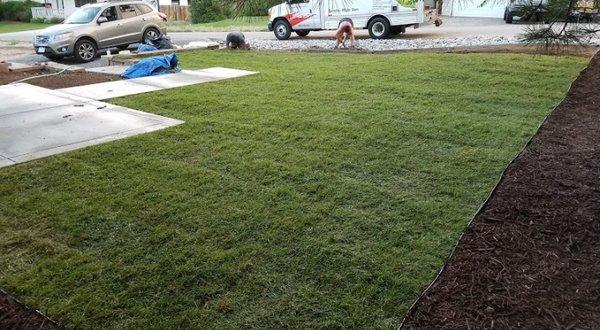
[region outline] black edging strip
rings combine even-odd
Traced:
[[[474,214],[462,233],[441,267],[435,277],[416,299],[405,314],[400,324],[397,329],[402,329],[406,320],[413,315],[416,306],[429,291],[438,280],[445,269],[448,263],[454,254],[456,249],[462,240],[465,233],[471,226],[474,221],[479,215],[483,209],[488,204],[489,200],[493,197],[503,180],[507,170],[523,153],[539,133],[542,127],[546,122],[549,116],[557,110],[557,109],[567,97],[572,88],[573,84],[589,66],[592,60],[599,52],[591,56],[590,61],[586,67],[580,71],[578,75],[570,84],[565,96],[543,119],[540,123],[535,133],[531,136],[527,142],[521,149],[515,157],[513,157],[501,173],[497,183],[487,197]]]

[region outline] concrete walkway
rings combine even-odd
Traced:
[[[0,167],[7,166],[122,138],[156,130],[183,123],[182,121],[122,107],[86,98],[23,83],[0,86],[0,119]]]
[[[110,104],[98,100],[208,82],[254,74],[255,72],[223,68],[211,68],[192,72],[185,70],[180,73],[103,83],[56,90],[52,90],[23,83],[0,86],[0,152],[0,167],[8,166],[93,145],[166,128],[183,123],[182,121]]]
[[[139,78],[101,83],[61,89],[59,91],[92,99],[99,100],[104,100],[112,98],[173,88],[202,83],[210,82],[256,74],[256,72],[217,67],[200,70],[182,70],[181,72],[172,74]]]

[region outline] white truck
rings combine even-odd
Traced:
[[[406,27],[412,26],[416,28],[423,23],[433,23],[438,26],[442,23],[435,10],[426,8],[423,0],[419,0],[414,8],[403,7],[395,0],[290,0],[269,8],[269,18],[268,27],[269,31],[273,31],[278,40],[288,39],[293,31],[300,37],[308,35],[310,31],[327,30],[336,30],[342,20],[349,20],[356,29],[368,29],[371,38],[382,39],[405,32]]]

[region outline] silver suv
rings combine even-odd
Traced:
[[[166,16],[152,8],[149,4],[143,1],[129,1],[125,2],[88,4],[83,6],[72,14],[62,23],[39,31],[34,37],[33,43],[36,53],[41,54],[51,59],[56,59],[73,55],[77,61],[86,62],[93,61],[97,54],[99,49],[115,47],[126,49],[129,44],[142,42],[146,39],[154,39],[166,34],[165,22]]]

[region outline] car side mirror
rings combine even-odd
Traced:
[[[108,20],[105,16],[101,16],[97,19],[97,23],[100,24],[108,22]]]

